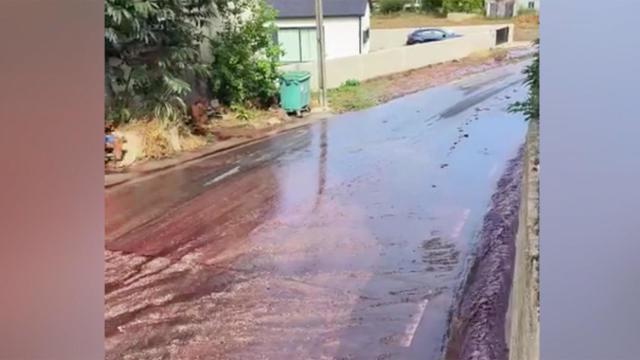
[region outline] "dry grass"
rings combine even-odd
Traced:
[[[215,120],[212,127],[217,128],[242,128],[257,129],[257,130],[269,128],[280,124],[287,119],[287,117],[282,110],[271,109],[267,110],[259,109],[243,108],[235,111],[231,111],[224,115],[222,119]]]
[[[378,29],[408,28],[419,27],[457,26],[476,25],[485,25],[507,23],[513,23],[512,19],[491,19],[479,16],[461,21],[455,21],[442,17],[435,16],[430,14],[416,13],[410,13],[400,12],[402,13],[373,15],[371,18],[371,29]]]
[[[192,134],[189,131],[185,126],[179,125],[168,125],[156,120],[138,120],[122,126],[118,128],[119,132],[126,133],[130,132],[138,135],[141,140],[141,151],[144,155],[144,157],[154,159],[169,157],[183,151],[194,150],[203,146],[207,143],[206,138]]]

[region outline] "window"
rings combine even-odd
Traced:
[[[316,33],[315,28],[280,28],[277,33],[277,41],[281,44],[284,54],[281,60],[284,63],[315,61],[317,52]]]
[[[370,29],[367,29],[363,31],[363,44],[366,44],[368,42],[370,35]]]
[[[535,7],[535,2],[533,1],[529,1],[528,4],[528,8],[530,9],[534,9]]]

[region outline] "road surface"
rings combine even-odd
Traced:
[[[506,113],[506,105],[526,97],[521,62],[408,96],[361,112],[349,113],[171,170],[156,176],[106,190],[105,279],[105,343],[107,359],[438,359],[442,351],[454,291],[461,285],[461,276],[497,181],[509,160],[515,156],[524,139],[526,125],[521,115]]]

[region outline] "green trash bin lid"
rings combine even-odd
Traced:
[[[286,82],[302,82],[306,80],[311,76],[310,72],[306,71],[289,71],[281,75],[281,79],[285,81]]]

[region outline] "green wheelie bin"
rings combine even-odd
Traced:
[[[288,113],[296,113],[297,116],[301,116],[303,111],[308,111],[310,108],[310,80],[311,74],[307,71],[291,71],[282,74],[280,78],[280,85],[279,89],[280,97],[280,106]]]

